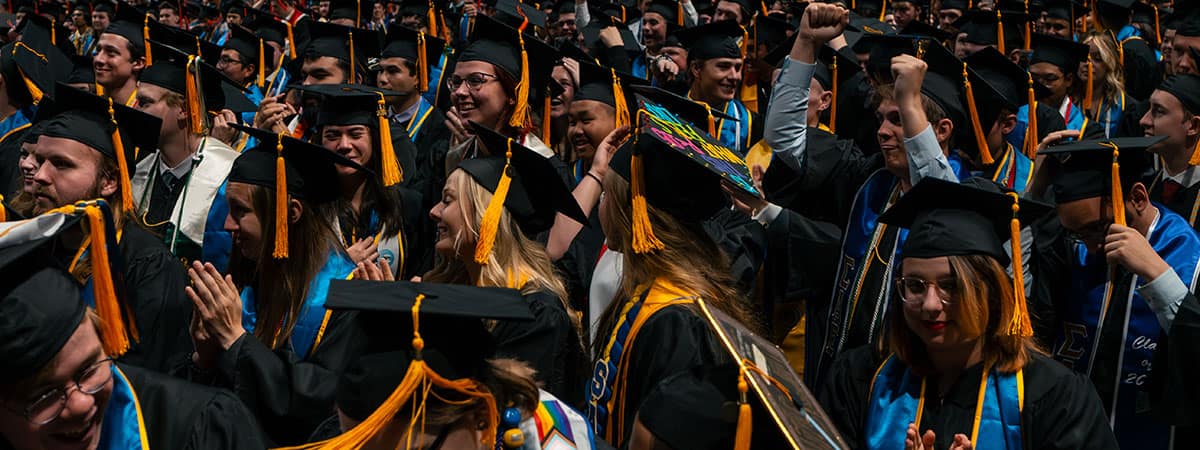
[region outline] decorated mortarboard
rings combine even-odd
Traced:
[[[737,22],[730,20],[725,20],[688,28],[680,31],[677,35],[682,44],[688,51],[688,61],[696,61],[717,58],[743,58],[745,54],[744,41],[747,37],[746,32]]]
[[[501,213],[506,210],[524,234],[532,236],[547,230],[553,225],[556,215],[560,213],[582,224],[587,224],[588,220],[555,168],[547,158],[507,137],[471,121],[471,126],[476,136],[491,156],[464,160],[457,166],[493,194],[481,220],[474,258],[477,263],[487,264],[491,261],[492,251]]]
[[[154,85],[183,96],[187,106],[190,130],[194,133],[203,134],[210,130],[209,112],[227,109],[245,111],[248,102],[242,94],[242,87],[227,77],[218,69],[204,62],[200,58],[156,41],[150,41],[150,47],[156,56],[154,64],[144,69],[139,78],[139,83]],[[245,101],[238,102],[239,98]]]
[[[1037,99],[1049,97],[1050,91],[1043,84],[1035,82],[1029,72],[1017,65],[993,47],[985,47],[966,58],[965,62],[989,84],[1009,106],[1014,113],[1022,106],[1029,106],[1028,130],[1022,150],[1028,155],[1033,155],[1036,151],[1040,136],[1037,113]]]
[[[368,336],[367,353],[351,361],[340,377],[335,394],[337,406],[342,413],[359,421],[355,427],[331,439],[299,446],[294,449],[361,448],[380,434],[399,416],[411,418],[406,436],[418,435],[425,420],[426,404],[432,397],[459,405],[480,404],[487,410],[481,418],[479,444],[494,446],[500,414],[494,396],[482,381],[495,351],[495,342],[485,326],[484,319],[513,321],[533,319],[526,302],[516,290],[431,283],[385,282],[354,280],[333,280],[326,305],[329,309],[371,312],[359,315]]]
[[[634,85],[629,88],[639,95],[654,103],[669,108],[675,115],[712,136],[716,135],[716,120],[735,121],[738,120],[720,111],[715,110],[703,103],[695,101],[660,88],[646,85]],[[636,111],[631,109],[631,114]]]
[[[637,412],[638,419],[657,440],[671,447],[705,450],[738,448],[803,449],[832,449],[849,448],[832,421],[801,381],[783,353],[777,346],[749,330],[745,325],[702,300],[696,300],[697,313],[709,326],[720,349],[734,362],[715,366],[697,367],[667,378],[650,391]]]
[[[548,110],[549,98],[543,90],[549,89],[554,63],[559,59],[554,48],[529,34],[513,28],[482,15],[478,15],[474,18],[469,43],[458,56],[458,62],[473,61],[489,62],[517,81],[516,94],[516,104],[508,125],[519,128],[525,128],[532,125],[532,121],[530,109],[535,98],[539,95],[543,95],[543,111]],[[550,121],[544,121],[543,126],[547,127]]]
[[[337,179],[337,166],[351,167],[369,173],[366,169],[336,152],[284,135],[276,134],[233,123],[234,128],[247,133],[256,138],[258,145],[243,152],[234,162],[228,176],[228,181],[255,185],[271,190],[276,209],[263,220],[264,226],[273,225],[275,232],[272,255],[276,259],[287,259],[290,242],[288,230],[288,195],[304,200],[310,204],[320,204],[335,200],[341,196],[336,189],[330,189],[329,183]]]
[[[381,88],[363,85],[337,84],[321,84],[296,87],[301,91],[321,96],[321,108],[316,117],[315,126],[322,127],[329,125],[341,126],[350,125],[363,125],[373,128],[379,133],[377,146],[380,157],[382,184],[387,187],[403,182],[403,169],[399,163],[393,144],[390,122],[388,118],[387,105],[407,96],[401,93]]]
[[[1033,336],[1030,317],[1026,307],[1021,244],[1021,223],[1029,224],[1050,212],[1051,206],[1020,197],[1016,192],[1004,192],[994,183],[977,177],[961,183],[926,177],[879,217],[880,222],[909,229],[908,236],[902,249],[904,257],[927,258],[954,256],[987,255],[1008,266],[1012,254],[1014,304],[1000,307],[1005,313],[999,319],[1001,335]],[[1006,249],[1004,244],[1007,240],[1011,245]]]
[[[1034,50],[1030,58],[1030,65],[1041,63],[1048,63],[1058,67],[1065,74],[1075,73],[1079,65],[1087,61],[1090,51],[1088,46],[1074,41],[1044,34],[1035,34],[1033,38],[1033,46]]]
[[[36,374],[52,362],[84,319],[86,308],[85,297],[91,295],[100,321],[98,331],[102,347],[109,357],[121,357],[137,338],[131,311],[120,299],[120,282],[114,279],[110,256],[118,251],[111,209],[102,199],[58,207],[32,219],[0,223],[0,268],[5,274],[0,284],[0,355],[5,361],[5,369],[0,377],[0,381],[7,384]],[[63,249],[60,240],[64,233],[80,233],[87,237],[89,256],[92,269],[90,293],[86,293],[56,253],[60,250],[74,252],[75,248]]]
[[[1059,175],[1053,180],[1054,198],[1058,204],[1095,197],[1108,197],[1112,199],[1113,217],[1117,224],[1125,225],[1123,192],[1150,176],[1154,170],[1153,157],[1146,149],[1164,140],[1166,136],[1150,136],[1146,137],[1085,140],[1052,146],[1042,150],[1039,154],[1056,156],[1059,164]]]
[[[541,28],[546,28],[548,17],[544,12],[533,6],[524,3],[518,0],[497,0],[495,3],[495,13],[492,17],[498,21],[513,28],[517,28],[521,27],[522,23],[527,21],[529,25]],[[527,30],[532,33],[532,29]]]
[[[224,49],[237,51],[244,62],[255,65],[257,69],[256,73],[255,84],[260,87],[265,87],[266,74],[270,65],[276,60],[272,47],[268,46],[263,38],[257,35],[249,29],[238,25],[229,25],[230,34],[224,45]]]
[[[45,95],[54,95],[54,83],[57,77],[48,51],[39,52],[22,41],[17,41],[0,47],[0,72],[6,81],[5,88],[10,103],[14,105],[23,105],[38,104]]]
[[[626,88],[641,80],[632,75],[618,72],[614,69],[594,64],[587,61],[579,61],[579,86],[576,90],[573,101],[590,100],[605,104],[615,109],[615,117],[614,128],[632,124],[632,112],[629,107],[633,100],[627,92]]]
[[[42,126],[43,136],[67,139],[82,143],[117,163],[119,169],[118,180],[122,197],[122,211],[133,211],[132,190],[129,178],[133,168],[139,158],[150,154],[157,148],[161,119],[114,102],[109,98],[100,97],[59,82],[54,89],[54,97],[45,99],[40,103],[34,122],[45,122]]]
[[[380,58],[402,58],[414,64],[417,71],[419,92],[424,92],[428,89],[431,63],[436,65],[446,45],[445,41],[428,34],[397,25],[392,25],[388,27],[384,45],[380,54]]]
[[[675,0],[651,0],[647,5],[643,15],[650,13],[655,13],[662,17],[666,23],[674,23],[680,26],[684,26],[684,14],[682,2]]]
[[[1029,50],[1032,44],[1029,26],[1031,19],[1029,15],[1022,12],[997,10],[993,11],[981,10],[969,10],[954,23],[954,27],[966,35],[964,39],[968,42],[983,45],[995,45],[1002,53],[1006,54],[1018,48]]]
[[[769,16],[761,15],[755,18],[752,33],[754,42],[758,45],[764,45],[769,49],[774,47],[788,39],[788,33],[796,30],[796,27],[784,20]]]

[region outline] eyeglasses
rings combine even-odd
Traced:
[[[465,79],[456,75],[452,75],[447,81],[447,86],[450,91],[455,91],[465,81],[471,90],[478,90],[485,84],[498,78],[496,75],[476,72],[469,75]]]
[[[242,64],[244,63],[240,60],[234,59],[227,57],[223,56],[219,58],[217,65]]]
[[[1102,220],[1094,221],[1076,230],[1068,229],[1064,228],[1067,238],[1078,243],[1103,241],[1107,234],[1109,226],[1112,224],[1112,220]]]
[[[72,385],[65,388],[58,388],[44,394],[26,406],[22,412],[26,419],[37,425],[44,425],[56,420],[65,407]],[[93,395],[102,390],[111,380],[113,376],[113,358],[106,358],[93,364],[85,369],[72,380],[74,387],[84,394]]]
[[[931,287],[935,288],[939,298],[943,305],[950,305],[954,304],[953,299],[957,292],[957,279],[953,278],[945,278],[934,281],[930,281],[916,277],[901,277],[897,279],[897,285],[902,295],[902,299],[905,304],[909,306],[919,306],[924,300],[925,296]]]

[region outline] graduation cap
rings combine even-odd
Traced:
[[[145,54],[147,45],[146,43],[149,39],[149,28],[151,22],[158,23],[148,14],[144,14],[131,6],[125,5],[117,10],[108,27],[103,32],[120,36],[128,40],[135,53]]]
[[[275,201],[275,210],[272,219],[264,221],[264,225],[273,222],[275,234],[272,256],[276,259],[288,258],[289,241],[287,199],[289,195],[313,204],[327,203],[340,197],[336,189],[331,189],[328,184],[337,178],[337,166],[344,166],[366,171],[363,167],[341,155],[318,146],[284,135],[278,135],[255,128],[232,124],[234,128],[249,134],[257,139],[257,146],[245,151],[233,162],[227,181],[260,186],[272,190]]]
[[[763,0],[730,0],[733,2],[738,4],[743,10],[743,15],[748,18],[757,14],[767,15],[768,13],[766,5]]]
[[[1004,98],[984,79],[964,62],[955,57],[949,50],[940,44],[929,42],[922,57],[928,65],[929,69],[923,81],[921,91],[943,109],[954,123],[956,131],[965,137],[971,137],[957,144],[961,149],[969,151],[973,148],[978,151],[984,164],[989,164],[993,162],[987,146],[986,135],[995,121],[1004,102]],[[922,45],[918,42],[918,55]]]
[[[1185,109],[1190,112],[1200,111],[1200,76],[1192,74],[1178,74],[1170,77],[1163,81],[1157,89],[1168,93],[1177,98]],[[1195,147],[1189,161],[1189,165],[1200,165],[1200,142],[1198,142]]]
[[[1021,223],[1029,224],[1051,211],[1052,206],[1019,197],[1018,193],[1002,191],[995,183],[976,178],[962,184],[933,178],[925,178],[879,217],[880,222],[909,229],[902,251],[905,257],[924,258],[951,256],[989,255],[1005,266],[1011,261],[1003,243],[1009,240],[1012,257],[1014,305],[1001,305],[1000,334],[1029,337],[1034,335],[1026,305],[1020,237]]]
[[[1083,140],[1050,147],[1042,150],[1039,154],[1059,156],[1060,172],[1053,182],[1056,203],[1060,204],[1083,199],[1109,196],[1111,200],[1114,222],[1125,226],[1124,201],[1123,192],[1152,174],[1154,170],[1153,157],[1145,150],[1164,140],[1166,136],[1146,136],[1148,137]]]
[[[243,60],[255,64],[258,69],[255,84],[260,87],[264,87],[266,83],[265,79],[268,65],[267,61],[275,61],[272,48],[266,45],[264,39],[249,29],[238,25],[230,25],[230,34],[223,48],[237,51]]]
[[[695,303],[699,315],[709,326],[720,347],[733,362],[716,366],[699,366],[666,378],[650,391],[637,412],[638,419],[657,439],[670,447],[706,450],[738,448],[802,449],[815,448],[848,448],[833,423],[801,381],[783,353],[772,343],[756,335],[735,319],[698,299]]]
[[[1193,4],[1189,5],[1177,4],[1175,13],[1172,16],[1172,20],[1177,23],[1176,30],[1176,36],[1193,37],[1200,37],[1200,8]]]
[[[1033,37],[1034,51],[1030,57],[1030,65],[1041,63],[1049,63],[1059,68],[1065,74],[1075,74],[1081,62],[1089,61],[1090,48],[1086,45],[1070,40],[1048,35],[1038,34]]]
[[[437,61],[445,48],[446,42],[436,37],[398,25],[392,25],[387,28],[386,40],[380,55],[383,58],[403,58],[413,63],[417,67],[418,83],[419,92],[425,92],[429,87],[430,61]]]
[[[16,32],[21,35],[21,40],[28,42],[45,42],[47,46],[54,46],[68,50],[75,51],[69,39],[69,33],[65,26],[56,20],[40,14],[27,14],[23,20],[16,25]]]
[[[940,4],[940,10],[956,10],[965,11],[970,8],[970,0],[942,0]]]
[[[726,20],[688,28],[678,31],[677,36],[684,48],[688,49],[688,61],[699,61],[717,58],[745,58],[746,32],[736,21]]]
[[[1026,50],[1030,49],[1031,44],[1029,31],[1030,16],[1022,12],[997,10],[993,11],[977,10],[969,10],[955,22],[954,27],[966,35],[965,41],[982,45],[995,45],[1002,53],[1006,54],[1020,45]],[[1023,24],[1025,33],[1018,26]]]
[[[227,16],[231,14],[236,14],[244,20],[249,13],[247,4],[240,0],[226,0],[219,3],[222,12]]]
[[[652,12],[658,14],[668,23],[674,23],[680,26],[684,26],[684,13],[682,3],[677,0],[651,0],[642,15]]]
[[[392,186],[403,181],[403,171],[397,160],[395,151],[393,147],[390,123],[388,119],[387,106],[389,99],[393,100],[403,98],[403,94],[385,89],[363,85],[335,84],[300,86],[295,89],[322,96],[321,106],[315,121],[315,126],[322,127],[329,125],[365,125],[378,131],[378,143],[376,147],[380,158],[382,182],[384,186]]]
[[[593,50],[593,54],[602,55],[603,45],[599,37],[601,30],[610,27],[615,27],[620,35],[627,55],[643,52],[638,39],[629,28],[621,20],[619,16],[614,16],[608,13],[609,10],[589,5],[589,13],[592,20],[579,32],[583,37],[584,45]],[[667,23],[667,39],[663,46],[668,46],[673,35],[672,30],[682,29],[673,23]]]
[[[68,84],[86,84],[91,85],[95,84],[95,76],[93,62],[93,57],[89,55],[70,55],[72,62],[72,69],[66,82]]]
[[[548,17],[544,12],[535,7],[516,0],[497,0],[495,3],[495,11],[494,19],[504,24],[514,28],[521,28],[524,21],[530,25],[541,28],[546,28]]]
[[[352,21],[354,27],[360,27],[364,21],[364,17],[369,21],[371,17],[371,10],[373,2],[360,0],[331,0],[328,21],[339,20],[348,20]]]
[[[348,63],[351,71],[347,78],[354,82],[360,63],[365,64],[367,60],[362,57],[367,53],[362,46],[378,46],[378,35],[376,31],[349,27],[323,22],[315,22],[311,24],[312,39],[304,53],[306,58],[317,57],[332,57]]]
[[[1044,11],[1047,17],[1052,19],[1065,20],[1069,22],[1068,26],[1073,27],[1075,18],[1085,14],[1090,10],[1088,7],[1074,0],[1047,0],[1044,5]]]
[[[629,88],[639,95],[652,102],[669,108],[675,115],[703,131],[707,132],[709,136],[716,136],[716,129],[715,124],[717,120],[736,121],[738,120],[712,108],[707,105],[656,87],[644,85],[633,85]]]
[[[796,27],[787,21],[766,15],[761,15],[755,18],[753,32],[753,39],[756,44],[765,46],[769,49],[788,39],[788,32],[796,30]]]
[[[950,33],[932,26],[925,22],[918,20],[914,20],[909,22],[899,33],[904,35],[919,36],[927,37],[935,40],[939,42],[945,42],[955,37]]]
[[[157,86],[185,97],[191,132],[204,135],[209,129],[208,112],[226,109],[229,104],[234,103],[240,98],[244,99],[240,85],[227,77],[219,70],[195,56],[152,40],[150,46],[157,56],[155,63],[145,69],[139,77],[139,82]],[[239,109],[246,109],[243,104]],[[227,95],[231,90],[233,95]]]
[[[43,122],[42,135],[67,139],[84,144],[108,158],[118,163],[122,211],[133,211],[132,190],[130,183],[131,169],[140,156],[148,155],[157,148],[161,119],[114,102],[109,98],[100,97],[59,82],[54,89],[54,97],[40,103],[34,122]]]
[[[489,264],[500,217],[503,210],[507,210],[523,233],[530,236],[547,230],[553,225],[556,214],[560,213],[582,224],[588,224],[588,218],[580,209],[571,192],[547,158],[505,136],[472,121],[471,125],[477,137],[492,156],[465,160],[457,165],[483,187],[494,194],[481,219],[474,258],[478,264]]]
[[[385,282],[333,280],[330,285],[327,307],[334,310],[370,311],[374,314],[359,314],[372,332],[370,345],[383,348],[351,361],[339,380],[335,396],[340,411],[362,421],[352,429],[329,440],[306,445],[302,448],[361,448],[404,411],[412,411],[409,435],[414,435],[425,420],[426,403],[432,394],[438,401],[459,404],[481,403],[488,411],[483,415],[480,442],[490,446],[495,442],[499,416],[495,399],[482,380],[496,346],[482,319],[515,320],[533,320],[527,304],[516,290],[429,283]],[[371,320],[380,316],[379,312],[387,320]]]
[[[22,41],[17,41],[0,47],[0,72],[6,81],[5,88],[11,104],[19,105],[38,104],[42,99],[44,95],[53,95],[54,82],[56,78],[48,55],[37,51]]]
[[[530,35],[485,16],[477,15],[474,19],[469,43],[458,57],[458,62],[473,61],[481,61],[491,63],[517,81],[516,104],[508,125],[519,128],[527,128],[531,123],[530,104],[536,95],[535,86],[549,86],[554,62],[559,59],[554,48]],[[545,96],[543,110],[548,109],[549,96]],[[543,128],[548,127],[549,121],[543,120]]]
[[[196,0],[188,0],[185,4],[183,13],[193,18],[208,22],[219,20],[222,13],[222,9]]]
[[[154,64],[153,46],[149,45],[149,41],[156,41],[184,52],[201,56],[205,60],[214,62],[219,60],[222,48],[208,40],[202,38],[198,35],[189,31],[164,25],[154,20],[149,20],[145,23],[144,32],[144,43],[146,50],[146,65],[150,66]]]
[[[1040,83],[1034,82],[1031,74],[991,47],[986,47],[966,58],[965,62],[985,80],[1015,112],[1022,106],[1029,106],[1028,130],[1023,148],[1026,155],[1034,155],[1039,142],[1038,138],[1037,99],[1046,97],[1050,95],[1049,89]]]
[[[615,109],[615,128],[632,124],[631,112],[629,108],[630,100],[626,93],[626,87],[631,86],[638,80],[635,76],[618,72],[614,69],[597,65],[587,61],[579,61],[579,86],[576,90],[573,101],[586,100],[596,101],[610,106]]]
[[[642,17],[642,11],[636,6],[636,2],[628,2],[621,0],[615,0],[599,6],[600,10],[604,15],[614,17],[619,23],[626,24],[634,23]],[[591,11],[592,6],[589,5],[589,11]],[[590,15],[595,16],[595,14]]]
[[[831,132],[836,132],[837,128],[838,104],[839,87],[848,81],[861,71],[861,67],[853,54],[846,54],[847,46],[840,50],[834,50],[830,47],[824,46],[819,50],[814,77],[823,88],[831,92],[832,97],[829,114],[829,128]]]

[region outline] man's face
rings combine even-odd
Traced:
[[[159,10],[158,17],[159,22],[165,25],[175,27],[179,27],[179,13],[173,8],[164,8]]]
[[[1165,140],[1147,149],[1151,152],[1166,157],[1175,155],[1166,155],[1163,153],[1169,149],[1173,150],[1184,149],[1189,155],[1192,149],[1187,146],[1187,121],[1195,117],[1186,111],[1177,97],[1163,90],[1155,90],[1149,99],[1150,105],[1145,114],[1140,119],[1139,124],[1143,129],[1146,136],[1167,136]]]
[[[329,11],[331,2],[327,0],[323,0],[318,3],[317,14],[322,17],[326,17],[329,15]]]
[[[695,65],[693,69],[694,84],[703,97],[713,100],[729,101],[734,99],[740,86],[742,78],[742,58],[713,58]]]
[[[34,180],[37,184],[36,195],[35,214],[40,214],[51,209],[64,205],[100,197],[106,198],[116,193],[118,187],[114,177],[101,174],[105,156],[85,144],[72,140],[47,136],[43,135],[39,137],[32,156],[35,165]]]
[[[106,12],[101,12],[97,11],[92,13],[92,22],[93,28],[99,32],[106,30],[109,24],[109,14]]]
[[[1063,227],[1070,239],[1084,243],[1089,251],[1099,254],[1103,254],[1103,248],[1108,227],[1113,221],[1111,202],[1099,197],[1094,197],[1066,202],[1060,202],[1056,207],[1057,214]]]
[[[76,28],[83,28],[87,26],[87,22],[88,16],[86,11],[81,9],[74,9],[71,15],[72,21]]]
[[[1176,34],[1172,43],[1172,52],[1174,59],[1174,69],[1176,75],[1187,74],[1195,74],[1200,75],[1200,61],[1197,61],[1192,55],[1192,51],[1200,51],[1200,37],[1189,37]]]
[[[173,135],[186,126],[187,115],[180,106],[169,105],[166,99],[170,92],[159,86],[146,83],[140,83],[137,92],[137,109],[148,114],[161,119],[160,138],[160,144],[164,137]]]
[[[903,133],[898,105],[894,101],[885,100],[876,108],[876,117],[880,124],[877,133],[877,140],[884,158],[885,167],[894,174],[908,174],[907,156],[904,144]]]
[[[1044,99],[1038,100],[1045,100],[1057,106],[1067,94],[1072,84],[1071,79],[1066,76],[1059,67],[1050,63],[1040,62],[1030,66],[1030,73],[1034,80],[1042,84],[1050,90],[1051,94]]]
[[[897,27],[902,28],[906,26],[912,21],[916,19],[919,13],[919,9],[911,1],[897,1],[893,3],[893,12],[894,18]]]
[[[662,54],[670,58],[675,65],[680,68],[687,67],[687,61],[688,51],[681,47],[670,46],[672,47],[662,47]]]
[[[975,43],[967,41],[965,33],[960,33],[956,40],[955,51],[956,57],[963,59],[981,50],[989,45]]]
[[[938,20],[938,28],[944,30],[953,28],[953,23],[959,19],[963,14],[962,10],[956,9],[943,9],[939,11]]]
[[[332,84],[338,84],[345,83],[348,77],[339,65],[337,59],[333,57],[322,56],[314,58],[306,58],[302,66],[301,78],[303,81],[303,85]]]
[[[644,14],[642,21],[642,34],[643,44],[652,51],[660,49],[665,40],[667,27],[666,22],[663,16],[654,12],[649,12]]]
[[[576,14],[573,12],[567,12],[558,14],[558,20],[554,24],[554,29],[557,33],[558,36],[571,37],[575,36],[577,31],[576,18]]]
[[[416,72],[409,69],[410,65],[405,58],[393,57],[380,60],[379,64],[380,70],[377,77],[377,82],[379,87],[407,94],[411,96],[418,95],[419,87],[419,78]]]
[[[233,25],[240,25],[242,22],[242,17],[240,14],[231,11],[231,12],[225,14],[225,20],[228,24]]]
[[[129,48],[129,41],[124,37],[110,33],[104,33],[100,37],[97,47],[97,52],[94,57],[94,64],[96,82],[105,87],[114,88],[123,85],[135,74],[135,70],[140,70],[144,60],[140,58],[136,61],[132,60]]]
[[[0,436],[18,450],[96,449],[99,444],[101,427],[108,402],[112,394],[113,382],[110,374],[107,382],[94,394],[87,394],[78,390],[75,382],[87,374],[96,374],[91,379],[104,376],[94,372],[96,364],[106,359],[95,326],[89,319],[85,318],[75,330],[67,342],[44,370],[45,375],[30,381],[19,389],[5,386],[1,401],[6,407],[0,409]],[[36,425],[15,411],[22,411],[43,396],[52,395],[55,390],[61,390],[67,396],[62,410],[51,422],[41,425]]]
[[[1043,27],[1043,31],[1047,34],[1067,39],[1071,39],[1071,27],[1069,21],[1065,19],[1046,18]]]
[[[713,13],[712,21],[716,22],[726,20],[734,20],[740,24],[743,23],[743,18],[741,12],[741,6],[736,2],[725,0],[720,0],[717,4],[714,14]]]
[[[216,66],[224,75],[236,82],[243,84],[247,83],[254,74],[252,65],[252,62],[244,60],[240,52],[230,49],[223,49]]]

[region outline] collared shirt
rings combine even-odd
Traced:
[[[1165,180],[1170,180],[1175,182],[1184,188],[1188,188],[1191,187],[1200,181],[1200,166],[1188,166],[1188,168],[1175,175],[1168,175],[1164,170],[1163,175]]]
[[[392,115],[392,120],[397,123],[402,124],[407,124],[413,117],[416,113],[420,106],[420,98],[412,106],[405,110]]]
[[[161,159],[158,160],[158,172],[160,176],[164,174],[169,173],[177,179],[180,180],[187,176],[187,175],[192,168],[195,155],[195,153],[182,161],[174,167],[170,167]]]

